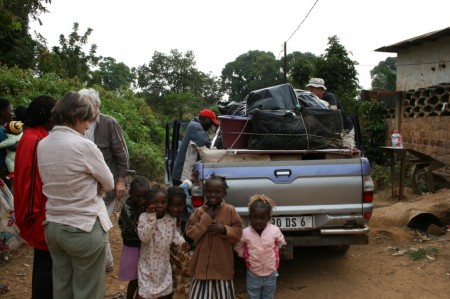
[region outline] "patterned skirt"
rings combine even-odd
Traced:
[[[173,299],[187,299],[188,297],[190,286],[190,281],[191,279],[187,273],[192,254],[192,252],[185,252],[180,245],[172,244],[171,249],[170,257],[170,261],[172,269],[173,285]]]
[[[234,285],[232,280],[201,280],[193,279],[189,295],[189,299],[202,299],[206,298],[211,299],[235,299]]]

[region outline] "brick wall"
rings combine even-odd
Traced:
[[[443,170],[450,174],[450,84],[441,84],[436,86],[403,92],[370,91],[363,91],[361,94],[361,100],[379,101],[383,101],[386,107],[385,114],[385,121],[388,125],[388,129],[386,133],[386,145],[391,145],[390,137],[394,129],[399,129],[403,138],[404,146],[415,150],[425,154],[447,165]]]

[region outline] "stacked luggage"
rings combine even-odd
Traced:
[[[254,91],[249,94],[241,105],[245,105],[245,116],[233,116],[234,120],[226,115],[221,117],[221,127],[223,139],[223,147],[228,148],[245,148],[255,150],[312,150],[336,148],[342,148],[343,121],[340,111],[332,110],[328,107],[326,102],[322,101],[310,92],[294,90],[290,84],[284,84]]]

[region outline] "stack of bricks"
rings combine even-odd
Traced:
[[[443,84],[438,86],[425,89],[411,90],[404,94],[403,103],[403,118],[415,118],[439,116],[446,116],[450,115],[450,104],[449,100],[450,88],[450,84]]]
[[[425,89],[412,90],[404,93],[403,101],[401,125],[401,132],[405,146],[425,154],[447,165],[446,170],[450,165],[450,101],[449,97],[450,93],[450,84],[447,83]]]

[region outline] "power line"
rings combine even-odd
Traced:
[[[316,0],[315,2],[305,17],[299,25],[291,35],[286,41],[286,43],[288,42],[299,29],[301,26],[305,21],[315,6],[319,0]]]
[[[281,56],[281,55],[284,51],[284,47],[282,43],[281,48],[281,49],[278,55],[277,61],[278,60],[279,60]]]

